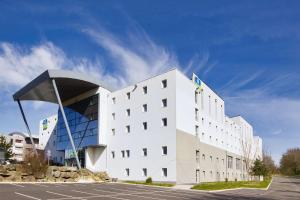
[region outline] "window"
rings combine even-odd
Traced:
[[[213,159],[211,155],[210,158],[211,163]]]
[[[129,158],[130,156],[130,150],[126,150],[126,157]]]
[[[202,126],[204,126],[204,118],[202,118]]]
[[[121,154],[122,158],[126,157],[125,156],[125,151],[123,150],[122,149]]]
[[[202,160],[205,160],[205,154],[202,154]]]
[[[130,172],[129,168],[126,168],[125,170],[126,176],[130,176]]]
[[[196,162],[199,162],[200,160],[200,151],[198,150],[196,150]]]
[[[198,121],[199,111],[196,107],[195,110],[195,120]]]
[[[127,99],[130,100],[130,96],[131,98],[130,93],[129,91],[127,94],[126,92]]]
[[[162,88],[166,88],[167,86],[167,80],[166,79],[162,81]]]
[[[195,91],[195,103],[198,104],[198,91]]]
[[[241,169],[241,160],[238,158],[236,158],[236,169],[239,170]]]
[[[115,129],[112,129],[112,135],[115,135]]]
[[[16,138],[15,143],[22,143],[23,141],[24,140],[17,139]]]
[[[162,99],[162,107],[167,107],[167,99]]]
[[[147,148],[143,148],[142,150],[143,152],[143,156],[146,157],[147,155]]]
[[[126,109],[126,115],[129,116],[130,116],[130,109]]]
[[[162,126],[167,126],[167,118],[163,118],[162,121]]]
[[[167,146],[163,146],[162,149],[162,155],[167,155]]]
[[[115,120],[115,113],[112,113],[112,119]]]
[[[115,104],[116,104],[116,98],[114,96],[112,99],[112,103]]]
[[[195,135],[198,136],[199,134],[199,126],[197,124],[195,127]]]
[[[167,168],[162,168],[162,175],[163,177],[167,177]]]
[[[115,158],[115,152],[113,150],[111,153],[112,158]]]
[[[147,130],[147,122],[143,122],[143,129],[146,130]]]
[[[144,86],[143,89],[143,94],[147,94],[147,86]]]
[[[144,178],[145,177],[147,177],[147,168],[143,168],[142,170]]]
[[[143,104],[142,109],[143,112],[147,112],[147,104]]]
[[[126,127],[126,133],[130,133],[130,126],[128,124]]]
[[[228,156],[228,168],[232,169],[233,167],[233,157],[232,156]]]

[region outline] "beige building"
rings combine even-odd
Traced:
[[[32,144],[29,136],[27,135],[29,134],[18,132],[13,132],[8,134],[8,139],[12,145],[12,150],[14,154],[14,157],[11,159],[14,159],[18,161],[23,161],[26,154],[26,152],[30,152],[32,149]],[[32,136],[35,144],[36,149],[39,149],[39,139],[40,138]]]

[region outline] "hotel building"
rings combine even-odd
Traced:
[[[193,183],[230,180],[244,180],[248,175],[245,167],[246,157],[246,151],[251,160],[262,157],[262,141],[260,137],[253,135],[253,128],[242,116],[230,117],[226,116],[224,100],[204,83],[195,76],[192,80],[177,69],[173,69],[167,72],[118,90],[111,90],[97,81],[93,81],[84,75],[71,72],[52,70],[46,71],[14,95],[15,100],[39,100],[51,102],[56,102],[55,91],[56,85],[51,86],[51,81],[55,80],[78,157],[81,166],[95,172],[102,171],[107,171],[110,176],[122,180],[144,180],[149,176],[155,181],[181,183]],[[63,164],[76,165],[76,157],[68,135],[68,130],[63,119],[63,113],[59,110],[57,114],[40,122],[40,141],[48,155],[54,160]]]

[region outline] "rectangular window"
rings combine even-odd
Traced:
[[[205,154],[202,154],[202,160],[205,160]]]
[[[167,86],[167,80],[166,79],[162,81],[162,88],[166,88]]]
[[[115,129],[112,129],[112,135],[115,135]]]
[[[195,91],[195,103],[198,104],[198,91]]]
[[[147,122],[143,122],[143,129],[146,130],[147,130]]]
[[[143,156],[146,157],[147,157],[147,148],[143,148],[142,150],[143,152]]]
[[[130,96],[131,98],[130,93],[129,91],[127,94],[126,92],[127,99],[130,100]]]
[[[129,158],[130,156],[130,150],[126,150],[126,157]]]
[[[143,94],[147,94],[147,86],[144,86],[143,89]]]
[[[112,119],[115,120],[115,113],[112,113]]]
[[[210,158],[211,163],[213,159],[211,155]]]
[[[236,169],[239,170],[241,169],[241,160],[238,158],[236,158]]]
[[[167,177],[167,168],[162,168],[162,175],[163,177]]]
[[[147,168],[143,168],[142,170],[144,178],[145,177],[147,177]]]
[[[167,118],[163,118],[162,121],[162,126],[167,126]]]
[[[126,157],[125,156],[125,151],[123,150],[122,149],[121,154],[122,158]]]
[[[162,102],[162,107],[167,107],[167,99],[163,99]]]
[[[233,157],[231,156],[226,157],[228,158],[228,168],[232,169],[233,167]]]
[[[143,112],[147,112],[147,104],[143,104],[142,109]]]
[[[130,109],[126,109],[126,115],[129,116],[130,116]]]
[[[197,124],[195,127],[195,135],[198,136],[199,134],[199,126]]]
[[[130,126],[128,124],[126,127],[126,133],[130,133]]]
[[[196,107],[195,109],[195,120],[198,121],[199,115],[199,111]]]
[[[162,155],[167,155],[167,146],[163,146],[162,149]]]
[[[116,104],[116,98],[114,96],[112,99],[112,103],[115,104]]]
[[[126,176],[130,176],[130,172],[129,168],[126,168],[125,170]]]
[[[198,150],[196,150],[196,162],[198,163],[200,160],[200,151]]]
[[[115,158],[115,152],[113,150],[111,153],[112,158]]]

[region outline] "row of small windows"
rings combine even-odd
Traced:
[[[234,168],[233,167],[233,157],[231,156],[227,156],[227,167],[230,169]],[[237,170],[241,170],[242,168],[242,160],[240,158],[236,158],[236,168]],[[196,161],[199,162],[200,160],[200,151],[197,150],[196,153]],[[202,154],[202,160],[205,160],[206,159],[205,154]],[[210,162],[213,162],[213,158],[210,154],[209,159],[210,157]],[[219,157],[216,157],[216,162],[219,163]],[[222,164],[225,164],[224,157],[222,160]],[[245,162],[244,160],[244,164],[245,166]]]
[[[161,87],[163,88],[167,88],[167,80],[165,79],[161,81]],[[148,88],[147,86],[143,86],[142,89],[144,95],[148,93]],[[131,98],[131,93],[129,92],[126,93],[126,97],[129,101]],[[116,104],[116,97],[113,97],[112,99],[112,103],[115,104]]]
[[[233,178],[237,179],[238,177],[238,173],[234,173],[236,174],[234,175],[233,171],[231,174],[232,178]],[[221,174],[220,172],[216,172],[216,177],[220,178]],[[246,178],[245,177],[245,175],[244,174],[240,174],[240,179]],[[210,170],[210,177],[213,177],[213,172],[214,171]],[[202,172],[203,176],[204,178],[206,174],[206,171],[204,171]],[[227,178],[229,178],[230,174],[231,173],[227,172]],[[225,172],[222,172],[222,175],[225,179]],[[198,171],[200,170],[195,170]]]
[[[167,123],[167,118],[162,118],[161,121],[162,126],[165,127],[167,126],[168,122]],[[125,126],[125,131],[126,133],[130,133],[131,131],[131,127],[132,126],[129,125]],[[142,125],[143,130],[147,130],[148,128],[148,124],[147,122],[143,122]],[[116,131],[114,127],[112,130],[112,135],[115,135]]]
[[[161,168],[161,172],[163,177],[167,177],[168,173],[167,168]],[[146,168],[142,168],[142,176],[147,177],[148,175],[148,169]],[[128,178],[130,176],[130,172],[131,172],[129,168],[125,168],[125,174]]]
[[[142,107],[142,112],[148,112],[148,106],[147,104],[143,104]],[[162,107],[167,107],[167,99],[162,99],[162,105],[161,103]],[[131,115],[131,111],[128,107],[128,109],[126,109],[126,116],[130,116]],[[116,114],[114,113],[112,113],[112,119],[115,120],[116,118]]]
[[[130,156],[130,150],[121,150],[121,157],[124,158],[129,158]],[[162,146],[161,152],[162,150],[162,155],[165,156],[169,153],[168,152],[167,146]],[[148,150],[147,148],[143,148],[141,153],[142,153],[143,156],[146,157],[148,156]],[[117,156],[116,155],[115,151],[111,151],[111,156],[113,159]]]

